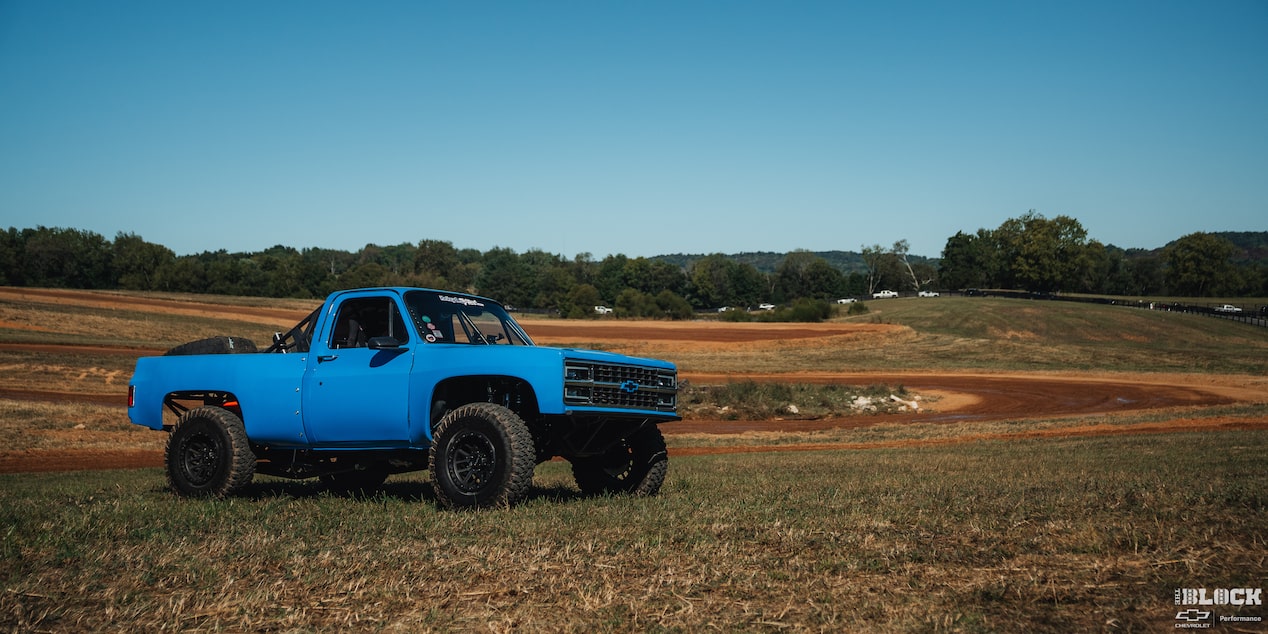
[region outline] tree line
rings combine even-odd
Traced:
[[[1062,215],[1050,219],[1033,211],[1006,221],[994,230],[981,229],[971,234],[960,232],[948,239],[939,264],[939,283],[948,288],[983,288],[1018,290],[1042,293],[1062,292],[1128,296],[1228,297],[1268,297],[1268,232],[1222,234],[1201,232],[1186,235],[1157,250],[1126,250],[1089,239],[1086,231],[1076,219]],[[1229,239],[1237,238],[1242,246]]]
[[[119,233],[111,240],[93,232],[67,228],[10,228],[0,234],[0,284],[12,286],[153,291],[318,299],[337,289],[371,286],[417,286],[473,292],[519,308],[552,311],[568,317],[593,317],[595,305],[608,305],[624,316],[688,318],[697,310],[755,306],[761,303],[831,302],[835,298],[865,296],[879,289],[901,290],[985,288],[1137,295],[1231,296],[1268,295],[1268,269],[1261,260],[1238,261],[1245,251],[1218,234],[1186,235],[1159,252],[1126,251],[1091,240],[1077,221],[1064,215],[1049,219],[1032,212],[1004,222],[999,228],[950,237],[939,261],[909,255],[907,241],[866,246],[851,261],[863,263],[846,271],[819,254],[800,250],[782,256],[770,271],[722,254],[652,258],[610,255],[598,261],[586,252],[571,258],[534,249],[521,253],[500,246],[486,251],[457,248],[448,241],[430,240],[388,246],[368,245],[355,252],[278,245],[254,254],[218,251],[178,256],[170,249],[131,233]]]

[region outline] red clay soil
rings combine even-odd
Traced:
[[[1156,378],[1115,376],[1111,378],[1077,375],[1006,375],[963,373],[791,373],[776,375],[741,375],[685,374],[684,378],[694,383],[711,384],[741,381],[858,385],[901,385],[913,393],[938,395],[943,399],[934,405],[934,411],[876,416],[858,416],[835,420],[723,421],[681,421],[661,426],[668,433],[740,433],[754,431],[812,431],[830,428],[849,428],[899,422],[943,423],[1085,415],[1182,406],[1211,406],[1247,400],[1268,400],[1268,389],[1262,386],[1195,385],[1194,377]]]
[[[95,471],[115,469],[131,469],[163,467],[164,459],[162,451],[141,449],[32,449],[16,452],[0,452],[0,474],[81,471]]]
[[[800,432],[899,423],[949,423],[1090,415],[1182,407],[1268,401],[1268,381],[1260,377],[1193,375],[918,373],[813,373],[760,375],[683,373],[682,378],[696,384],[717,384],[739,381],[902,386],[912,393],[938,397],[932,411],[814,420],[723,421],[694,419],[661,425],[666,434],[735,434],[758,431]],[[606,321],[562,322],[529,319],[523,325],[539,344],[612,341],[680,342],[684,345],[725,345],[835,336],[875,336],[898,327],[882,324],[734,324],[714,322],[639,322],[636,329],[627,322]],[[1266,429],[1268,421],[1245,419],[1178,419],[1165,422],[1134,425],[1089,425],[1053,430],[892,443],[672,449],[671,455],[744,452],[874,448],[900,445],[1139,433],[1143,434],[1201,430]],[[161,451],[140,449],[61,449],[0,452],[0,473],[154,467],[163,465]],[[146,311],[224,316],[225,306],[68,291],[0,288],[0,299],[88,305]],[[20,390],[0,384],[0,398],[125,406],[126,396]],[[0,344],[0,350],[18,350],[57,354],[112,354],[139,356],[163,351],[101,346],[61,346],[49,344]],[[234,315],[289,322],[303,317],[295,311],[233,306]]]
[[[1262,385],[1200,385],[1194,376],[1169,379],[1078,376],[889,373],[885,374],[808,373],[785,375],[750,375],[738,376],[687,374],[683,378],[702,384],[741,380],[826,383],[853,385],[887,384],[904,386],[913,393],[941,395],[936,411],[812,420],[723,421],[694,419],[661,425],[666,434],[738,434],[748,432],[801,432],[907,423],[952,424],[967,421],[986,421],[1084,415],[1186,406],[1206,406],[1245,401],[1268,400]],[[1006,434],[960,436],[949,439],[929,439],[872,443],[813,444],[670,449],[675,456],[776,451],[844,450],[999,440],[1106,435],[1169,433],[1200,430],[1268,429],[1268,421],[1238,418],[1178,419],[1171,421],[1133,425],[1091,425]],[[0,473],[116,469],[163,466],[160,450],[35,449],[16,452],[0,452]],[[97,403],[124,406],[123,398],[45,392],[16,394],[0,390],[0,398]]]

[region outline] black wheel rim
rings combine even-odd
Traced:
[[[623,443],[622,443],[607,452],[602,459],[602,471],[609,477],[619,482],[627,480],[633,469],[633,462],[631,450]]]
[[[200,434],[187,439],[182,448],[181,455],[182,470],[190,484],[197,486],[205,485],[212,481],[217,470],[220,454],[218,445],[209,437]]]
[[[450,443],[446,467],[450,480],[462,494],[476,494],[488,487],[492,482],[497,471],[498,453],[494,443],[485,435],[475,431],[467,430],[456,435]]]

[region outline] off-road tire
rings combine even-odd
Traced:
[[[169,436],[165,454],[166,471],[171,489],[181,495],[192,497],[226,497],[249,484],[253,478],[257,459],[250,447],[242,420],[231,412],[220,407],[206,406],[189,410],[182,415]]]
[[[238,337],[218,336],[185,343],[172,348],[166,352],[164,356],[215,354],[230,354],[253,353],[258,351],[254,342],[249,339]]]
[[[435,494],[442,505],[452,509],[480,507],[503,507],[513,505],[522,500],[530,487],[536,462],[534,444],[528,427],[519,416],[507,408],[491,403],[472,403],[457,408],[447,413],[435,427],[429,459],[429,469]]]
[[[574,478],[580,490],[586,495],[615,494],[630,494],[636,496],[653,496],[658,493],[667,475],[668,463],[666,444],[659,428],[653,425],[618,443],[603,455],[571,459]]]

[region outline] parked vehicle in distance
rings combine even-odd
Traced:
[[[658,424],[676,420],[677,368],[669,362],[598,351],[537,346],[498,302],[474,295],[417,288],[372,288],[334,292],[319,308],[260,352],[250,340],[219,336],[176,346],[165,355],[140,357],[128,387],[128,415],[134,424],[167,432],[166,465],[171,490],[189,497],[226,497],[248,485],[256,473],[294,479],[319,478],[329,489],[352,492],[377,489],[390,474],[428,470],[437,501],[448,508],[513,506],[527,495],[536,465],[558,456],[570,461],[577,486],[584,493],[657,494],[667,473],[667,449]]]
[[[717,309],[717,313],[722,313],[729,312],[734,310],[734,308],[729,306],[724,306]]]
[[[890,290],[882,290],[872,294],[873,299],[892,298],[898,297],[898,293],[894,291]]]
[[[940,297],[939,293],[935,291],[919,291],[918,294],[919,297]]]
[[[849,304],[856,303],[858,300],[855,298],[843,298],[837,300],[837,304]]]
[[[776,306],[770,303],[763,303],[759,305],[759,310],[773,310]]]
[[[1228,304],[1224,304],[1215,308],[1215,311],[1219,312],[1234,313],[1238,312],[1242,312],[1242,308],[1232,305]]]
[[[614,312],[612,308],[600,305],[601,306],[595,306],[594,310],[596,314],[603,315],[611,314]]]

